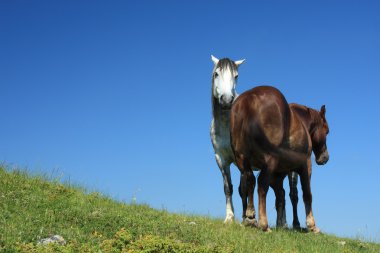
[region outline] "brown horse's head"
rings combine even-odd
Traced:
[[[327,134],[329,133],[329,129],[327,121],[325,117],[326,110],[324,104],[321,108],[320,112],[316,111],[313,112],[314,124],[311,132],[312,148],[315,155],[316,162],[319,166],[320,165],[326,164],[329,159],[329,154],[327,149],[326,140]]]

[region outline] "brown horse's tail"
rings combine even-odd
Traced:
[[[308,160],[308,155],[304,153],[299,152],[283,148],[280,147],[278,150],[278,155],[281,157],[286,157],[286,158],[289,162],[297,164],[301,164]]]
[[[256,145],[253,143],[260,144],[256,146],[260,148],[262,152],[270,155],[276,158],[285,158],[291,163],[301,164],[305,162],[308,158],[308,155],[303,153],[292,150],[279,146],[275,145],[269,141],[263,130],[260,126],[260,125],[256,123],[251,125],[251,129],[254,136],[251,136],[248,138],[252,138],[253,142],[252,145]]]

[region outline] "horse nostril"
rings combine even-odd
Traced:
[[[231,97],[231,102],[234,101],[235,96],[233,94]]]

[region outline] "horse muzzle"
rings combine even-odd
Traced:
[[[327,150],[325,151],[317,158],[316,159],[316,163],[319,165],[323,165],[327,163],[329,159],[329,155]]]
[[[219,99],[219,103],[220,103],[223,109],[230,109],[234,100],[234,96],[233,95],[231,96],[225,95],[221,95]]]

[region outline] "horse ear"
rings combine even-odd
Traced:
[[[245,62],[245,59],[241,60],[240,60],[233,62],[237,65],[235,66],[238,66]]]
[[[211,59],[215,65],[218,64],[219,60],[219,58],[218,60],[215,56],[211,55]]]
[[[325,105],[322,105],[320,112],[321,116],[324,117],[325,117],[326,110]]]

